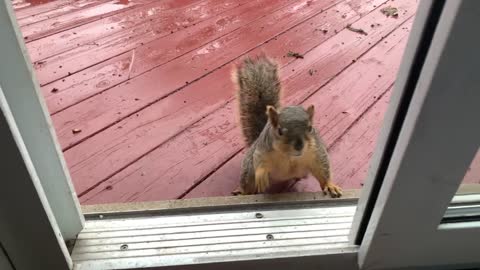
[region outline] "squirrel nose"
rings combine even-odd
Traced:
[[[303,148],[304,144],[302,140],[298,140],[296,141],[295,141],[294,145],[294,149],[298,151],[301,151]]]

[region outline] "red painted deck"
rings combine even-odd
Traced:
[[[16,15],[48,107],[77,192],[83,204],[125,202],[228,195],[238,184],[240,162],[243,156],[244,145],[235,118],[232,84],[229,75],[232,65],[244,56],[265,52],[279,61],[285,90],[285,104],[316,104],[316,125],[328,145],[332,160],[335,179],[343,188],[361,188],[389,100],[390,94],[417,7],[417,0],[163,0],[87,0],[41,1],[15,0]],[[311,178],[289,186],[290,191],[317,191],[320,187]],[[399,18],[386,17],[379,11],[388,5],[399,8]],[[286,56],[289,50],[304,54],[304,59],[294,59]],[[348,23],[369,33],[364,35],[346,29]],[[479,177],[468,176],[468,182],[479,183]],[[472,171],[480,171],[479,166],[472,166]]]

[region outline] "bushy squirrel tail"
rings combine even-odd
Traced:
[[[278,109],[280,106],[281,86],[278,74],[278,65],[272,60],[264,55],[253,58],[245,58],[240,64],[236,66],[232,75],[233,81],[237,88],[237,98],[239,105],[240,123],[245,140],[248,146],[252,145],[259,136],[267,123],[268,119],[266,112],[267,105],[271,105]]]

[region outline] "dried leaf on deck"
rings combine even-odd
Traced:
[[[385,15],[388,17],[398,18],[398,9],[394,7],[390,6],[383,8],[380,11]]]
[[[288,57],[292,57],[298,59],[302,59],[305,57],[299,53],[295,52],[289,51],[287,54]]]
[[[350,25],[352,24],[349,24],[345,27],[349,30],[353,32],[358,33],[364,35],[368,35],[368,33],[362,29],[358,28],[355,28]]]

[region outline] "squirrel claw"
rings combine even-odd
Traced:
[[[238,188],[231,192],[231,195],[235,196],[242,195],[243,193],[240,188]]]
[[[331,197],[334,198],[338,198],[342,196],[342,189],[338,186],[332,183],[327,183],[323,191],[325,195],[330,194]]]

